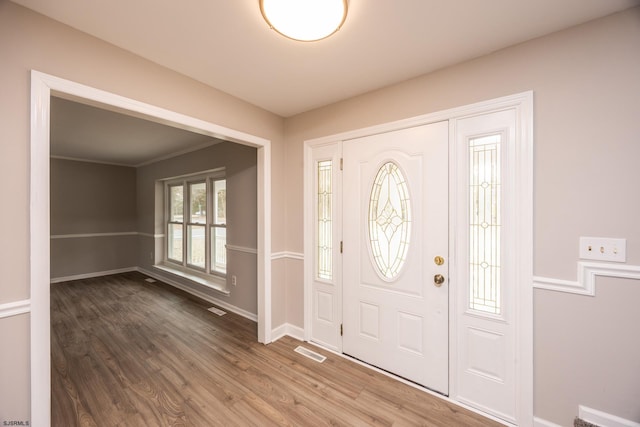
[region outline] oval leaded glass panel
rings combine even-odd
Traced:
[[[369,237],[373,260],[379,275],[385,280],[393,280],[398,276],[406,260],[410,241],[411,216],[410,197],[405,177],[396,163],[390,161],[382,165],[377,174],[373,183],[369,202],[368,221]]]

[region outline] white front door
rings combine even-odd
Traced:
[[[447,121],[343,141],[343,332],[343,352],[356,358],[442,393],[448,394],[448,126]]]

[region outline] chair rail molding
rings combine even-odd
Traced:
[[[258,249],[256,248],[242,246],[236,245],[226,244],[226,249],[231,251],[252,254],[258,254]]]
[[[596,286],[596,276],[617,278],[640,279],[640,266],[621,264],[591,262],[577,261],[577,281],[572,281],[538,276],[534,276],[533,288],[564,292],[590,296],[595,296]]]
[[[289,251],[282,251],[280,252],[276,252],[272,253],[272,260],[284,259],[303,260],[304,260],[304,254],[302,253],[293,252]]]
[[[31,312],[31,300],[27,299],[23,300],[0,304],[0,319],[14,316]]]
[[[142,234],[134,231],[127,231],[125,232],[112,232],[90,233],[80,233],[72,234],[50,235],[50,239],[54,240],[57,239],[65,239],[82,238],[105,237],[131,236],[136,236]]]

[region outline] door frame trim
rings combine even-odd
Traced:
[[[50,343],[50,281],[49,214],[50,98],[52,94],[72,100],[76,100],[98,106],[110,108],[184,129],[195,131],[221,139],[257,148],[257,192],[258,222],[257,226],[258,254],[257,260],[258,342],[271,343],[271,141],[266,139],[182,114],[58,77],[31,70],[30,202],[30,282],[31,304],[30,322],[31,386],[31,425],[49,425],[51,416]]]
[[[391,122],[304,141],[303,153],[304,161],[304,299],[304,340],[313,342],[312,331],[313,296],[312,287],[314,266],[313,229],[313,148],[355,138],[448,120],[452,123],[457,119],[488,113],[505,109],[517,109],[517,122],[519,185],[522,197],[518,201],[516,209],[521,220],[517,230],[518,254],[515,263],[520,272],[518,283],[525,284],[520,290],[517,302],[516,352],[517,364],[516,396],[517,418],[519,425],[530,426],[533,422],[533,289],[531,285],[533,281],[533,90],[521,93]],[[452,378],[455,368],[454,359],[450,353],[449,396],[455,396],[455,383]],[[456,302],[454,289],[450,289],[449,308],[450,322],[456,314]],[[456,332],[454,323],[450,323],[450,329],[449,348]],[[455,242],[450,234],[450,253],[455,253]],[[342,283],[338,283],[336,291],[342,294]],[[450,167],[454,166],[455,159],[450,158]],[[449,138],[450,147],[453,136],[450,131]],[[341,342],[338,351],[343,351]],[[452,189],[455,183],[449,183]],[[341,319],[343,313],[338,313]]]

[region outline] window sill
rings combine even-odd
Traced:
[[[204,286],[226,295],[230,295],[230,291],[227,290],[226,283],[226,279],[212,276],[206,278],[196,273],[188,272],[173,266],[164,264],[153,265],[154,268],[171,274],[187,280],[193,283]]]

